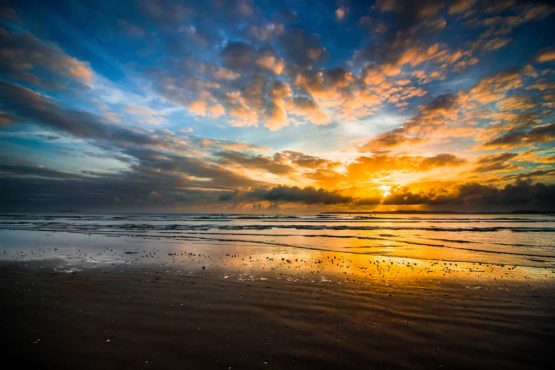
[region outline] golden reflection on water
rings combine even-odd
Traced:
[[[259,274],[268,273],[309,275],[323,277],[330,276],[378,281],[404,281],[428,279],[512,281],[541,280],[555,280],[554,269],[510,264],[475,262],[460,262],[459,260],[467,257],[465,251],[457,255],[458,250],[448,250],[448,257],[455,260],[445,260],[445,251],[423,247],[413,252],[411,258],[392,256],[338,252],[266,246],[258,246],[246,243],[226,243],[216,246],[212,243],[201,249],[211,254],[211,267],[219,267],[243,273],[252,273]]]

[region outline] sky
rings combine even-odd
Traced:
[[[397,0],[351,1],[208,0],[204,1],[20,1],[0,1],[0,210],[116,210],[196,212],[263,212],[419,210],[502,211],[519,209],[552,210],[555,203],[555,6],[546,1],[520,1],[430,0],[414,2]]]

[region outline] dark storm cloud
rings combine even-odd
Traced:
[[[414,193],[407,189],[401,189],[387,197],[382,204],[390,205],[425,205],[429,206],[446,205],[461,205],[473,207],[496,206],[506,207],[509,206],[529,206],[543,208],[549,207],[555,203],[555,185],[540,183],[533,183],[529,181],[521,180],[517,180],[514,184],[508,184],[503,187],[496,187],[492,185],[484,185],[476,183],[468,183],[459,185],[452,193],[444,193],[432,191],[428,192]]]
[[[473,183],[460,185],[457,191],[454,195],[446,196],[439,196],[431,201],[432,204],[456,204],[479,205],[531,205],[543,207],[549,207],[555,203],[555,185],[539,183],[534,184],[527,181],[517,181],[513,184],[509,184],[504,187],[500,188],[494,186],[484,185]]]
[[[162,178],[150,179],[139,176],[130,173],[111,176],[70,178],[59,179],[40,177],[25,178],[19,177],[3,177],[0,183],[0,202],[4,210],[13,209],[39,209],[62,210],[103,209],[143,209],[147,207],[162,207],[175,209],[176,205],[195,204],[206,202],[214,202],[217,198],[217,192],[178,188],[175,183],[169,182]]]
[[[263,182],[252,180],[201,160],[172,156],[157,156],[154,152],[144,151],[140,153],[134,151],[136,162],[129,170],[116,173],[104,173],[85,171],[78,173],[70,173],[38,166],[14,165],[0,165],[1,178],[0,185],[0,203],[5,209],[14,208],[42,208],[63,207],[79,209],[95,208],[104,209],[121,207],[136,208],[155,206],[173,208],[215,202],[221,191],[235,189],[242,186],[268,186]]]
[[[325,204],[325,205],[349,203],[353,201],[353,197],[344,196],[337,192],[333,191],[328,191],[321,188],[318,189],[311,187],[302,188],[298,187],[279,186],[268,189],[255,189],[251,191],[245,192],[240,191],[227,193],[222,194],[219,199],[222,201],[232,201],[236,202],[247,201],[287,202],[309,204]]]
[[[256,189],[249,191],[224,192],[220,195],[219,200],[223,202],[251,202],[256,201],[285,202],[309,204],[345,205],[358,206],[376,205],[380,204],[387,205],[414,205],[437,206],[446,205],[466,206],[478,208],[495,205],[502,207],[525,206],[544,208],[555,203],[555,185],[539,183],[533,183],[529,181],[518,180],[501,188],[490,185],[483,185],[475,183],[461,184],[451,193],[433,191],[429,192],[415,193],[405,188],[397,190],[383,200],[376,198],[355,198],[348,196],[344,196],[337,192],[310,187],[304,188],[283,186],[279,186],[267,189]]]

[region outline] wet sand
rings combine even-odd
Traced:
[[[255,369],[444,368],[536,369],[550,367],[553,359],[552,345],[555,341],[555,287],[551,278],[541,281],[479,280],[440,275],[415,279],[370,279],[366,276],[337,274],[328,275],[271,269],[255,274],[229,267],[188,268],[179,264],[118,264],[82,269],[76,273],[56,272],[59,261],[0,262],[0,317],[3,362],[15,364],[9,368],[73,369],[183,368],[188,369]]]

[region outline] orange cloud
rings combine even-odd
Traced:
[[[555,50],[549,50],[541,53],[536,57],[536,61],[537,61],[540,63],[552,62],[555,61]]]

